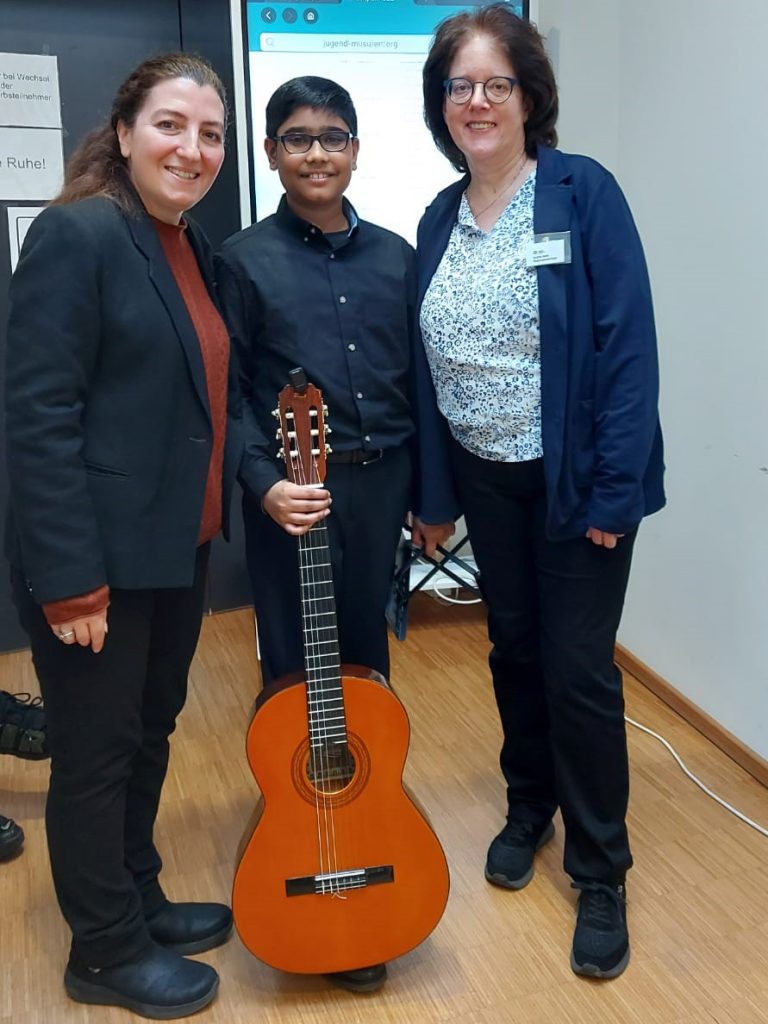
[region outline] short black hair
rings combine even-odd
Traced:
[[[327,110],[339,117],[346,123],[353,136],[357,138],[357,116],[350,94],[340,85],[328,79],[314,76],[302,76],[290,80],[281,85],[271,96],[266,107],[266,134],[268,138],[274,138],[281,125],[289,118],[294,111],[303,107],[309,107],[315,110]]]
[[[424,119],[438,148],[450,161],[457,170],[467,171],[466,158],[451,138],[443,114],[444,91],[443,82],[448,77],[456,52],[471,37],[481,35],[492,36],[507,54],[514,69],[528,109],[528,115],[525,125],[525,148],[529,156],[535,156],[537,144],[553,147],[557,145],[558,94],[553,70],[540,34],[531,23],[518,17],[506,3],[495,3],[470,12],[464,12],[448,18],[439,25],[423,70]]]

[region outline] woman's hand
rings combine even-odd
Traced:
[[[52,625],[50,627],[55,636],[63,643],[67,645],[79,644],[84,647],[90,646],[94,653],[99,653],[103,648],[108,629],[107,618],[107,608],[96,614],[75,619],[67,623]]]
[[[624,536],[624,534],[616,534],[590,527],[587,531],[585,536],[592,541],[595,545],[605,547],[609,549],[615,548],[618,539]]]
[[[427,557],[435,557],[437,545],[442,545],[454,533],[455,527],[452,521],[439,524],[431,524],[423,523],[419,518],[414,516],[412,526],[412,542],[417,546],[422,547]]]
[[[282,480],[272,486],[263,497],[262,506],[265,512],[288,533],[294,536],[304,535],[317,522],[324,518],[330,513],[331,497],[330,492],[321,488],[298,485],[287,480]]]

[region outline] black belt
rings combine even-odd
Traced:
[[[354,450],[332,451],[325,456],[328,463],[347,464],[356,464],[365,465],[379,461],[384,456],[384,449],[352,449]]]

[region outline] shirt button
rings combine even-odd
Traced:
[[[357,399],[362,399],[363,397],[363,393],[359,391],[356,394]]]
[[[349,351],[353,352],[357,349],[354,343],[350,343],[348,346]]]
[[[339,297],[339,301],[341,304],[345,304],[347,300],[345,296],[344,297],[343,295]]]
[[[335,254],[334,253],[330,253],[329,256],[330,259],[334,259],[335,258]]]
[[[364,440],[366,443],[370,443],[371,439],[370,435],[365,435]]]
[[[304,237],[303,241],[306,243],[310,240],[309,239],[308,237]]]

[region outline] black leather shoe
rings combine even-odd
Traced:
[[[24,834],[22,829],[12,820],[4,816],[0,815],[0,861],[9,859],[21,850],[24,840]]]
[[[196,1012],[213,1001],[220,981],[215,970],[209,965],[186,959],[153,943],[139,956],[129,962],[106,968],[98,969],[88,967],[76,953],[72,952],[64,977],[65,988],[70,998],[81,1003],[121,1006],[150,1019],[169,1020],[184,1017]]]
[[[550,821],[544,826],[539,827],[527,822],[510,821],[494,839],[489,847],[485,871],[486,880],[497,886],[517,890],[521,889],[529,883],[534,873],[533,863],[536,852],[554,836],[554,824]]]
[[[167,901],[163,908],[146,921],[151,938],[157,943],[174,952],[185,955],[203,952],[225,943],[232,933],[233,921],[230,908],[222,904],[214,903],[174,903]]]
[[[387,969],[384,963],[358,969],[327,974],[326,978],[335,986],[357,993],[367,993],[376,991],[383,986],[387,978]]]

